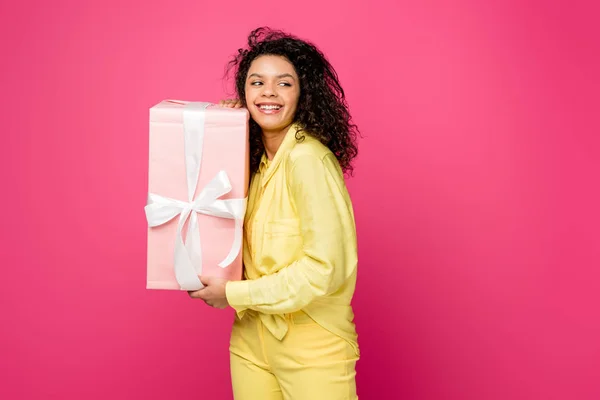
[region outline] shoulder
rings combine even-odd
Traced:
[[[322,160],[333,154],[330,149],[319,141],[319,140],[307,133],[302,133],[303,137],[301,140],[296,142],[288,157],[291,164],[294,164],[303,159],[310,159],[310,158]]]
[[[303,133],[304,138],[297,142],[289,153],[287,163],[289,173],[293,170],[326,170],[335,175],[341,175],[341,169],[335,156],[330,149],[314,137],[307,133]]]

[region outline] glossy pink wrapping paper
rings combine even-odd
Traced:
[[[246,198],[249,176],[248,115],[246,109],[228,109],[212,104],[205,110],[205,133],[202,149],[202,159],[196,194],[222,170],[226,171],[233,189],[219,199]],[[149,171],[148,192],[183,201],[188,201],[184,145],[183,111],[186,102],[165,100],[150,109],[149,142]],[[229,252],[234,240],[235,220],[197,213],[202,252],[202,275],[224,277],[231,280],[240,280],[242,275],[242,250],[230,265],[225,268],[217,266]],[[147,288],[180,290],[174,271],[174,250],[179,216],[159,226],[148,228],[147,247]],[[187,224],[183,231],[184,239],[187,228]]]

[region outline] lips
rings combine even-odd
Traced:
[[[258,103],[260,104],[256,104],[256,106],[260,112],[269,115],[276,114],[280,112],[283,107],[282,105],[275,103]]]

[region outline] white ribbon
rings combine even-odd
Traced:
[[[219,200],[220,197],[230,192],[232,188],[228,177],[225,171],[219,171],[213,179],[203,188],[194,200],[194,196],[200,171],[204,136],[205,110],[211,103],[191,102],[184,105],[183,116],[185,159],[188,194],[188,202],[162,196],[154,193],[149,193],[148,202],[145,208],[146,217],[150,227],[162,225],[179,215],[179,219],[174,252],[174,270],[176,279],[182,290],[197,290],[203,288],[198,276],[202,274],[202,254],[197,213],[235,220],[235,230],[233,243],[227,256],[218,264],[220,268],[225,268],[234,261],[242,248],[243,220],[246,208],[247,198]],[[189,217],[189,220],[185,243],[182,234],[183,228]]]

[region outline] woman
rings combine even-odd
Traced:
[[[351,303],[356,283],[357,263],[356,233],[352,205],[344,183],[343,172],[351,172],[351,162],[357,153],[356,142],[357,129],[352,123],[336,73],[320,51],[310,44],[281,32],[260,28],[249,34],[248,49],[241,50],[231,63],[236,70],[236,88],[239,100],[221,101],[222,106],[247,108],[250,114],[251,166],[252,175],[245,224],[243,257],[245,268],[243,281],[237,281],[200,277],[206,287],[189,295],[217,308],[232,307],[236,312],[230,343],[230,357],[234,396],[236,400],[305,399],[356,399],[355,368],[359,353]]]

